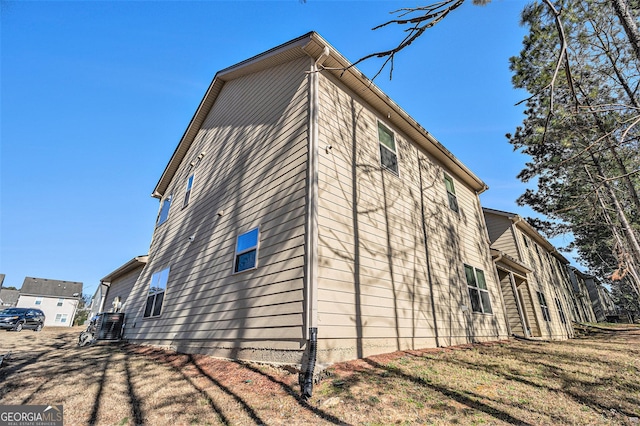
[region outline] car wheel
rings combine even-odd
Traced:
[[[36,328],[32,331],[37,332],[38,332],[42,330],[43,326],[42,324],[38,324]]]
[[[14,331],[19,332],[23,329],[23,323],[18,323],[14,329]]]

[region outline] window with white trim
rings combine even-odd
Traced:
[[[255,228],[237,237],[234,261],[234,273],[256,268],[257,266],[257,259],[259,236],[259,228]]]
[[[158,226],[165,222],[167,220],[171,203],[172,197],[172,195],[169,195],[163,200],[160,211],[158,215],[157,222],[156,226]]]
[[[36,297],[35,301],[35,305],[41,305],[43,300],[43,297]]]
[[[464,266],[467,284],[473,312],[491,314],[492,310],[490,300],[488,289],[486,283],[484,272],[481,270],[465,264]]]
[[[378,133],[380,154],[380,158],[382,166],[391,171],[397,175],[399,174],[396,143],[393,132],[380,122],[378,122]]]
[[[57,305],[58,307],[63,306],[64,299],[62,298],[58,298]]]
[[[67,322],[68,314],[65,314],[57,313],[54,322],[57,324],[64,324]]]
[[[183,207],[185,207],[188,205],[193,184],[194,180],[194,174],[192,173],[189,177],[187,181],[185,193],[185,199],[184,197]]]
[[[450,176],[445,173],[444,178],[448,199],[448,203],[451,210],[458,212],[459,210],[457,199],[455,192],[454,181]]]
[[[552,321],[551,320],[548,306],[546,300],[545,296],[542,292],[538,291],[537,290],[537,295],[542,312],[544,320],[548,322]]]
[[[155,317],[160,315],[162,307],[168,279],[170,268],[168,267],[160,271],[154,273],[151,278],[144,314],[144,318],[151,317]]]

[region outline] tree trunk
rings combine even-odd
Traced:
[[[611,3],[620,21],[623,26],[631,45],[634,50],[637,59],[640,61],[640,33],[636,24],[635,18],[631,15],[627,1],[628,0],[611,0]]]

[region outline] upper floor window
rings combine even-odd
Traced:
[[[468,265],[464,265],[466,278],[473,312],[475,312],[491,314],[492,312],[488,289],[486,283],[484,272],[481,270]]]
[[[43,297],[36,297],[35,304],[36,305],[41,305],[43,300]]]
[[[144,313],[144,317],[152,317],[159,316],[161,312],[163,301],[168,279],[170,268],[168,267],[153,274],[151,279]]]
[[[552,321],[551,320],[548,306],[546,300],[545,296],[542,292],[538,291],[537,290],[537,295],[541,308],[544,320],[548,322]]]
[[[522,235],[525,247],[527,247],[528,249],[529,245],[528,239],[524,234]]]
[[[157,222],[156,226],[158,226],[165,222],[167,220],[171,203],[172,197],[172,195],[168,195],[163,201],[162,204],[160,211],[158,215]]]
[[[58,298],[57,305],[58,306],[63,306],[63,303],[64,299],[62,298]]]
[[[457,197],[455,193],[455,189],[453,179],[449,175],[445,174],[444,177],[447,193],[449,206],[453,211],[458,212],[459,210],[458,206]]]
[[[185,207],[189,204],[190,195],[194,180],[194,174],[191,174],[188,179],[187,182],[186,187],[185,196],[183,204],[183,207]]]
[[[393,132],[386,127],[382,123],[378,122],[378,132],[380,152],[380,157],[382,166],[388,169],[397,175],[399,173],[398,169],[397,150]]]
[[[252,269],[257,267],[257,255],[259,236],[259,228],[255,228],[247,232],[238,236],[237,238],[234,262],[234,272],[241,272],[247,270]]]

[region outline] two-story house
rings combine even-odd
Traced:
[[[125,337],[131,342],[167,346],[183,352],[200,352],[228,358],[296,364],[328,363],[397,350],[504,339],[508,334],[501,292],[492,260],[479,194],[488,187],[428,132],[314,31],[217,73],[152,193],[161,202],[147,262],[127,298]]]
[[[550,243],[522,217],[516,214],[492,209],[483,208],[494,261],[498,273],[511,333],[525,337],[539,337],[553,339],[571,338],[574,334],[569,314],[573,305],[573,293],[567,272],[568,260],[558,252],[554,246]]]
[[[17,307],[37,308],[42,310],[46,317],[45,322],[45,326],[57,326],[68,327],[72,326],[82,295],[83,283],[42,278],[26,277],[21,287]]]

